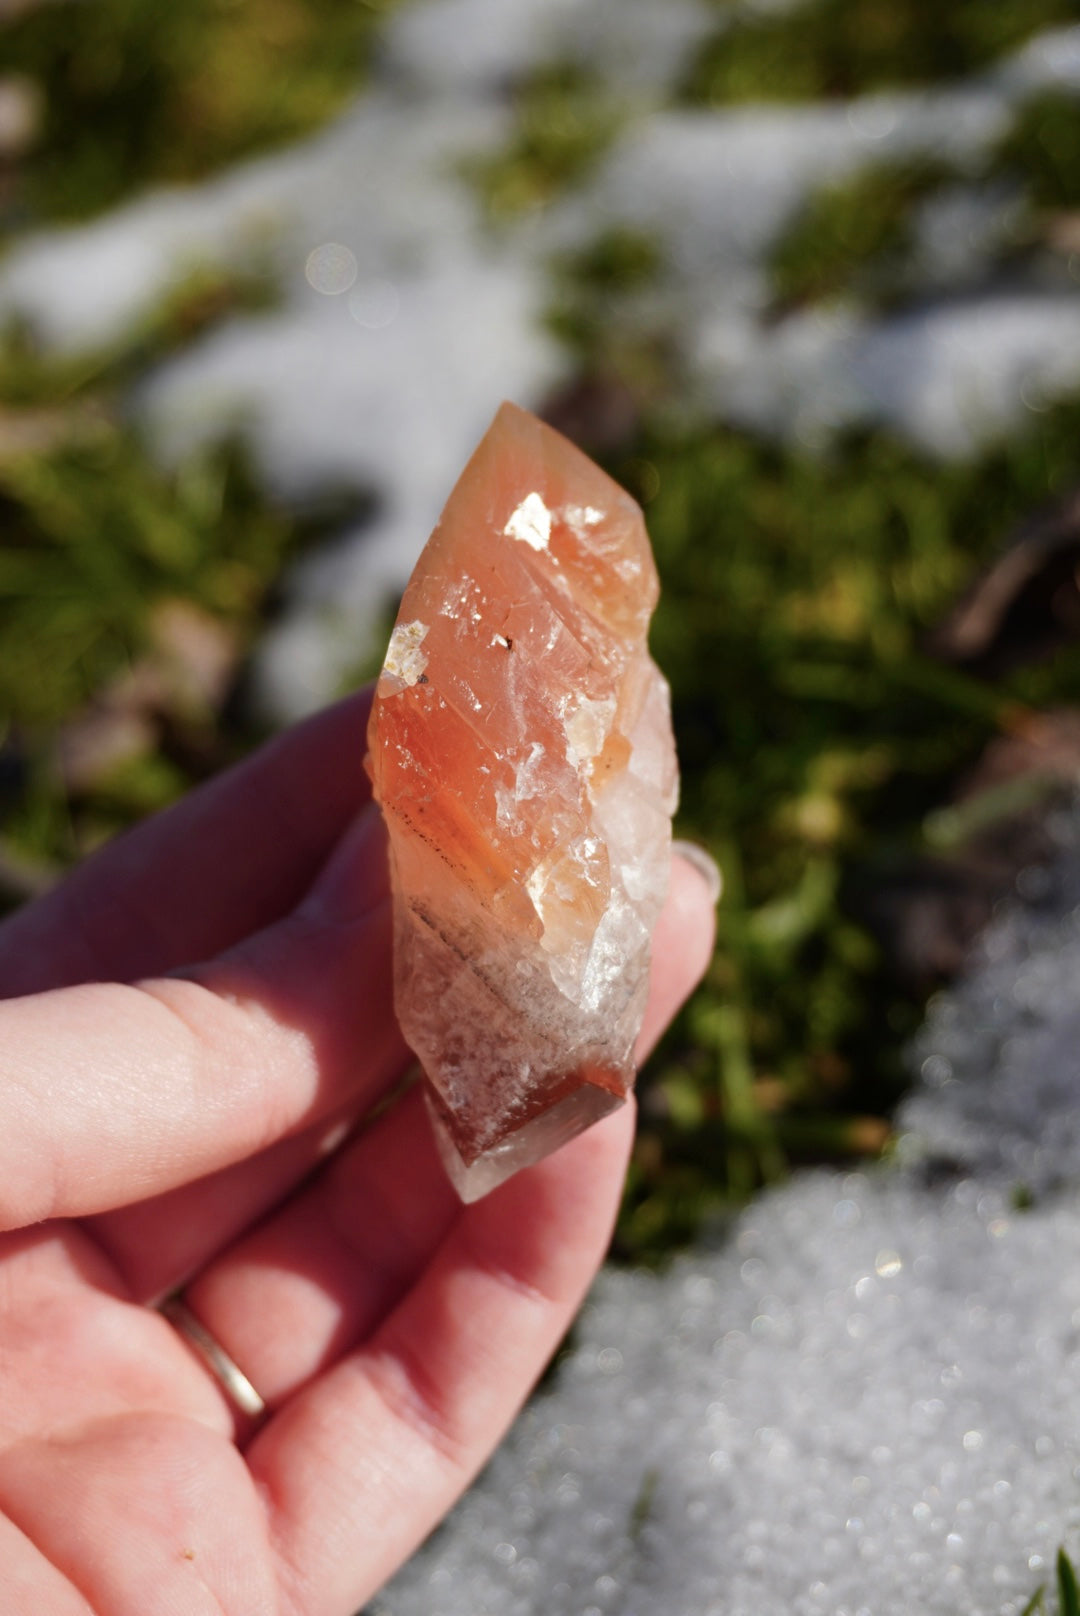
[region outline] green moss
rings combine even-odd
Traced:
[[[540,207],[567,186],[581,179],[609,147],[621,123],[621,113],[609,92],[597,77],[574,64],[555,64],[541,68],[520,83],[513,92],[514,129],[505,147],[498,155],[465,165],[466,176],[476,186],[489,219],[496,225]]]
[[[672,685],[683,772],[682,828],[711,847],[725,874],[717,953],[703,989],[667,1041],[646,1087],[641,1151],[621,1231],[622,1250],[636,1256],[660,1254],[706,1211],[727,1205],[782,1169],[785,1159],[836,1159],[885,1147],[890,1111],[905,1081],[900,1051],[923,1014],[920,995],[900,982],[858,916],[900,861],[927,847],[921,827],[989,739],[1012,722],[1019,705],[1080,702],[1080,648],[991,684],[941,666],[921,650],[926,631],[1022,516],[1074,482],[1080,403],[1035,418],[1026,437],[963,465],[934,463],[878,434],[855,438],[822,460],[718,430],[677,431],[653,425],[610,468],[629,482],[650,466],[655,492],[647,513],[664,585],[654,629],[654,650]]]
[[[259,500],[242,458],[234,452],[218,452],[172,476],[158,471],[132,437],[105,422],[44,454],[14,457],[0,466],[0,511],[6,538],[0,556],[0,709],[21,726],[53,725],[98,688],[141,649],[148,612],[157,601],[181,594],[222,619],[249,618],[287,550],[290,523]]]
[[[875,164],[814,193],[773,251],[771,267],[776,300],[781,308],[850,293],[877,301],[891,301],[912,290],[909,264],[915,208],[939,189],[959,180],[954,169],[940,161],[919,159]],[[1080,207],[1080,98],[1060,93],[1040,95],[1022,106],[1010,133],[985,160],[982,173],[1023,186],[1028,212],[1026,226],[1014,228],[1000,256],[1016,258],[1035,247],[1041,234],[1031,209],[1065,212]]]
[[[155,615],[166,602],[185,601],[221,629],[241,658],[264,618],[281,572],[291,557],[360,509],[362,493],[345,491],[301,512],[284,509],[262,494],[244,451],[234,442],[190,457],[172,471],[161,469],[118,409],[119,388],[134,375],[231,308],[265,302],[265,283],[193,270],[123,341],[70,362],[40,356],[27,332],[9,328],[0,342],[0,527],[0,813],[5,827],[0,847],[0,895],[10,888],[3,871],[11,861],[60,867],[97,840],[162,804],[231,756],[251,737],[236,716],[192,711],[183,699],[150,714],[145,741],[87,786],[70,793],[55,770],[57,733],[151,653]]]
[[[643,392],[652,391],[665,370],[666,330],[650,315],[648,301],[663,269],[663,249],[654,235],[624,227],[603,231],[582,250],[559,258],[552,266],[552,291],[546,318],[549,330],[567,346],[585,373],[618,377]]]
[[[294,513],[276,506],[261,493],[242,450],[229,444],[188,460],[172,473],[158,468],[132,433],[99,415],[38,452],[14,455],[0,462],[0,518],[6,535],[0,551],[0,711],[6,720],[0,753],[1,856],[11,851],[58,868],[239,754],[254,736],[239,710],[193,705],[181,687],[157,692],[155,628],[161,608],[182,600],[225,637],[240,666],[272,604],[274,590],[287,563],[327,530],[329,513]],[[58,733],[139,668],[152,677],[142,736],[133,749],[90,779],[68,787],[55,767]]]
[[[93,4],[33,8],[4,29],[5,70],[21,72],[42,86],[45,120],[41,138],[16,190],[15,207],[23,217],[82,218],[151,183],[191,181],[256,150],[291,140],[322,124],[355,90],[364,73],[375,25],[397,0],[192,0],[178,7],[155,0],[94,0]]]
[[[585,248],[567,260],[562,267],[565,274],[582,290],[598,296],[612,296],[629,291],[636,291],[653,283],[662,264],[662,248],[655,236],[623,225],[603,232]]]
[[[848,96],[881,88],[923,84],[939,78],[956,78],[977,71],[1009,52],[1038,30],[1076,21],[1073,0],[954,0],[946,5],[930,0],[820,0],[814,4],[744,21],[724,14],[722,25],[699,56],[683,90],[689,101],[717,105],[760,100],[792,100]]]
[[[275,291],[269,274],[253,261],[246,270],[194,263],[178,266],[176,277],[156,304],[121,335],[101,347],[84,349],[68,357],[43,353],[32,332],[15,320],[0,329],[0,404],[10,407],[64,408],[82,397],[111,395],[151,365],[178,351],[230,313],[262,311],[274,306]]]
[[[944,164],[924,160],[874,165],[814,193],[774,251],[771,267],[775,297],[782,306],[797,304],[856,290],[873,295],[887,293],[902,273],[903,262],[912,245],[912,209],[954,176]]]
[[[1046,209],[1072,209],[1080,207],[1080,97],[1056,93],[1048,93],[1034,98],[1024,105],[1010,134],[999,149],[996,161],[1004,170],[1015,172],[1024,179],[1033,202]]]

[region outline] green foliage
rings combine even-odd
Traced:
[[[1024,177],[1033,201],[1044,208],[1065,209],[1080,207],[1080,97],[1057,93],[1047,93],[1034,98],[1024,106],[1013,129],[998,151],[997,162],[1007,171],[1016,171]]]
[[[201,710],[179,691],[164,690],[154,626],[163,608],[182,600],[228,641],[234,659],[240,659],[260,626],[283,566],[311,541],[357,510],[360,495],[346,491],[300,513],[279,508],[261,492],[245,453],[235,442],[195,454],[170,471],[162,469],[118,410],[116,392],[127,380],[230,309],[265,302],[264,282],[192,270],[142,323],[108,349],[56,362],[39,356],[29,335],[13,327],[0,340],[0,803],[0,897],[22,889],[7,878],[24,870],[31,890],[37,875],[64,865],[99,838],[172,799],[195,779],[232,757],[251,737],[236,716]],[[137,683],[155,687],[130,714],[113,715],[115,725],[134,724],[138,742],[88,784],[64,785],[56,765],[57,739],[126,680]]]
[[[181,7],[150,0],[95,0],[31,9],[4,28],[4,69],[21,73],[42,87],[46,119],[42,137],[15,196],[23,214],[74,219],[90,215],[149,183],[190,181],[253,151],[294,138],[318,126],[358,86],[376,22],[397,0],[189,0]]]
[[[557,64],[543,67],[521,82],[514,90],[514,130],[505,148],[498,155],[467,164],[465,172],[477,189],[489,218],[495,225],[542,206],[566,186],[581,179],[609,146],[620,124],[620,114],[614,100],[596,76],[573,64]]]
[[[274,294],[270,278],[253,263],[244,271],[194,263],[179,265],[173,282],[161,299],[121,336],[105,346],[58,357],[43,355],[31,332],[13,321],[0,331],[0,408],[64,408],[82,398],[112,394],[148,367],[180,349],[231,312],[261,310],[273,305]]]
[[[684,89],[688,100],[716,105],[761,100],[791,100],[847,96],[884,87],[922,84],[937,78],[957,78],[983,68],[1041,29],[1076,21],[1073,0],[955,0],[935,5],[926,0],[817,0],[816,4],[754,16],[748,21],[725,14],[713,38],[699,56]]]
[[[236,756],[253,737],[240,718],[188,698],[182,678],[175,690],[154,638],[161,612],[180,601],[227,643],[231,660],[242,658],[264,616],[276,578],[321,525],[275,507],[259,492],[245,455],[232,444],[190,459],[172,473],[158,468],[134,435],[102,415],[75,420],[46,448],[0,459],[0,715],[0,817],[4,826],[0,865],[26,859],[43,870],[62,867],[103,837],[175,798],[194,781]],[[134,744],[87,781],[67,782],[58,766],[57,741],[114,707],[113,726],[135,725]],[[130,717],[116,695],[130,687]]]
[[[1058,1551],[1055,1570],[1055,1577],[1058,1600],[1056,1613],[1049,1613],[1046,1603],[1046,1585],[1040,1585],[1023,1609],[1020,1616],[1080,1616],[1080,1591],[1072,1562],[1062,1546]]]
[[[19,726],[53,725],[79,705],[141,650],[148,613],[155,603],[181,594],[215,615],[235,621],[249,618],[288,548],[289,523],[258,498],[243,459],[233,450],[190,462],[175,475],[158,471],[135,439],[103,420],[44,455],[18,456],[0,465],[0,518],[6,535],[0,554],[0,708]]]
[[[870,165],[848,179],[816,191],[776,248],[771,264],[775,296],[781,305],[797,304],[859,290],[873,294],[887,292],[912,244],[912,208],[953,176],[945,165],[927,159]]]
[[[661,266],[662,252],[660,243],[652,236],[624,225],[601,233],[585,248],[570,258],[563,267],[565,272],[582,291],[601,297],[639,290],[653,282]]]
[[[584,370],[620,376],[646,391],[665,367],[664,334],[650,317],[649,299],[664,266],[662,246],[653,236],[624,226],[601,232],[586,248],[560,258],[552,267],[552,295],[547,314],[548,327],[573,352]]]
[[[622,1249],[637,1256],[659,1254],[709,1208],[723,1207],[780,1171],[786,1158],[833,1158],[881,1149],[888,1137],[887,1117],[903,1080],[899,1051],[921,1016],[919,995],[898,982],[861,919],[877,886],[917,850],[942,852],[938,808],[958,774],[1026,703],[1080,701],[1080,650],[990,684],[946,668],[922,651],[923,636],[1019,517],[1074,481],[1080,403],[1037,417],[1025,438],[964,465],[935,463],[877,434],[853,439],[826,459],[760,444],[732,432],[651,426],[612,470],[632,484],[649,465],[656,491],[647,512],[664,586],[653,635],[654,652],[672,684],[683,771],[683,831],[710,846],[724,873],[718,950],[706,983],[664,1048],[645,1101],[642,1145],[621,1233]],[[970,812],[952,845],[979,824]]]
[[[853,293],[880,303],[913,291],[909,265],[915,208],[938,190],[961,179],[952,166],[929,158],[871,164],[852,176],[816,191],[774,249],[771,268],[776,301],[781,308]],[[986,160],[983,174],[1022,184],[1028,208],[1026,228],[1015,226],[1001,256],[1017,256],[1039,239],[1038,220],[1031,217],[1030,209],[1066,211],[1080,207],[1080,97],[1049,92],[1024,103],[1010,132]]]
[[[159,358],[229,310],[265,301],[265,286],[207,271],[191,271],[143,321],[109,349],[58,362],[40,357],[28,333],[11,327],[0,343],[0,463],[0,713],[22,727],[56,726],[142,648],[149,613],[158,601],[182,596],[224,621],[250,621],[296,537],[294,521],[260,496],[243,453],[234,445],[194,457],[172,473],[157,468],[138,437],[114,412],[115,390],[154,357]]]

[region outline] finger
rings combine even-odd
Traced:
[[[419,1085],[341,1153],[287,1205],[206,1266],[186,1288],[185,1299],[197,1317],[253,1382],[267,1406],[276,1407],[372,1331],[416,1278],[462,1209],[442,1167]]]
[[[717,892],[699,864],[677,854],[673,857],[668,895],[654,934],[650,973],[650,990],[636,1051],[639,1066],[655,1046],[666,1027],[703,976],[711,958],[715,942]]]
[[[274,1408],[373,1330],[417,1277],[462,1211],[442,1171],[421,1094],[417,1089],[350,1143],[285,1207],[212,1261],[186,1289],[188,1305]],[[647,1027],[638,1051],[641,1058],[704,971],[712,942],[712,907],[697,871],[675,860],[669,900],[657,929]]]
[[[391,1004],[389,906],[382,824],[373,808],[364,814],[310,893],[291,915],[195,972],[132,986],[116,984],[81,986],[0,1004],[0,1078],[5,1094],[5,1125],[0,1138],[0,1224],[8,1227],[63,1214],[86,1214],[145,1198],[243,1159],[352,1101],[371,1100],[385,1089],[407,1060]]]
[[[203,1184],[190,1185],[136,1209],[122,1209],[94,1221],[94,1229],[136,1296],[148,1300],[205,1268],[186,1299],[270,1402],[289,1394],[377,1321],[441,1236],[457,1205],[439,1168],[420,1096],[408,1099],[336,1157],[300,1199],[214,1261],[230,1240],[283,1197],[287,1188],[317,1163],[315,1136],[306,1150],[294,1139]],[[648,1006],[636,1054],[640,1063],[705,970],[713,946],[713,899],[697,868],[675,857],[667,902],[655,932]],[[332,1142],[320,1129],[318,1141]]]
[[[182,1285],[214,1255],[235,1240],[271,1208],[283,1201],[319,1164],[335,1153],[358,1120],[358,1107],[352,1103],[342,1111],[319,1121],[314,1127],[281,1139],[253,1156],[139,1203],[136,1207],[121,1207],[84,1220],[85,1227],[123,1275],[131,1295],[145,1306]]]
[[[256,1437],[248,1452],[249,1465],[267,1501],[272,1536],[291,1613],[352,1611],[382,1583],[438,1521],[490,1453],[562,1336],[607,1247],[632,1136],[632,1106],[627,1106],[482,1200],[462,1210],[423,1275],[367,1343],[289,1402]]]
[[[4,1516],[0,1516],[0,1564],[6,1616],[95,1616],[92,1607],[65,1576],[52,1565],[26,1535]]]
[[[227,1436],[233,1432],[232,1416],[216,1382],[210,1380],[172,1327],[156,1311],[133,1304],[109,1264],[72,1222],[60,1222],[0,1236],[0,1340],[4,1341],[3,1397],[0,1401],[0,1452],[27,1441],[48,1440],[89,1422],[111,1420],[134,1411],[169,1411]]]
[[[371,797],[363,765],[370,689],[324,711],[263,747],[252,757],[102,849],[47,896],[26,907],[0,927],[0,997],[12,997],[103,978],[133,981],[218,953],[288,912],[300,899],[338,838]]]

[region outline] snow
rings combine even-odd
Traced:
[[[924,1079],[902,1116],[905,1133],[895,1163],[874,1173],[807,1173],[752,1205],[728,1233],[657,1275],[607,1272],[598,1283],[554,1384],[531,1404],[487,1472],[439,1534],[368,1608],[375,1616],[902,1616],[1016,1616],[1052,1567],[1059,1543],[1075,1551],[1080,1533],[1080,1045],[1074,986],[1080,972],[1080,819],[1058,827],[1066,849],[1060,869],[1026,871],[1021,884],[1033,900],[998,921],[968,979],[936,1004],[914,1054]],[[1035,1205],[1015,1210],[1021,1186]]]
[[[422,0],[403,11],[390,29],[385,59],[390,70],[417,84],[483,94],[544,64],[573,64],[594,72],[624,93],[660,94],[674,84],[696,45],[706,39],[717,19],[699,0],[560,0]],[[784,0],[786,10],[794,0]]]
[[[260,699],[278,719],[300,716],[333,694],[355,661],[386,598],[400,588],[458,472],[503,396],[536,401],[565,371],[565,361],[541,326],[545,287],[537,255],[513,244],[503,248],[481,231],[472,194],[456,170],[466,157],[497,149],[505,137],[506,113],[492,104],[371,94],[325,134],[281,156],[243,167],[200,189],[150,196],[84,229],[31,241],[13,253],[0,277],[0,306],[17,307],[50,346],[66,351],[110,341],[151,308],[188,267],[209,263],[271,267],[281,296],[273,311],[228,319],[149,377],[132,398],[132,409],[170,459],[240,427],[247,432],[267,485],[285,499],[328,485],[374,492],[377,515],[296,573],[292,610],[261,652]]]
[[[1016,428],[1018,415],[1046,410],[1055,396],[1075,390],[1080,379],[1080,299],[1068,293],[975,293],[961,303],[927,304],[878,321],[839,306],[792,315],[768,333],[748,332],[742,347],[732,345],[734,322],[718,320],[702,329],[700,359],[730,418],[748,427],[798,437],[812,446],[843,428],[872,424],[889,426],[930,453],[959,457]]]
[[[399,590],[458,470],[504,396],[536,408],[573,368],[544,325],[552,255],[625,225],[657,237],[667,261],[658,286],[636,308],[671,338],[686,367],[688,406],[759,432],[819,445],[838,429],[883,424],[939,455],[962,455],[1010,431],[1080,381],[1080,303],[1068,283],[987,283],[987,267],[1018,224],[1023,197],[987,185],[979,170],[1028,97],[1045,88],[1080,92],[1080,26],[1047,32],[970,83],[817,105],[685,110],[668,104],[695,47],[718,23],[707,0],[415,0],[388,19],[373,85],[331,128],[289,151],[237,167],[196,189],[151,194],[83,227],[20,241],[0,264],[0,319],[17,312],[53,351],[71,352],[113,342],[193,268],[211,265],[268,272],[280,298],[272,311],[229,318],[153,372],[131,399],[131,408],[166,458],[242,428],[270,488],[290,500],[328,483],[370,493],[373,515],[295,571],[286,615],[259,655],[257,693],[269,717],[294,718],[334,694],[362,656],[387,599]],[[878,162],[940,157],[956,167],[957,182],[917,210],[913,272],[922,297],[898,315],[838,304],[769,317],[769,254],[815,190]],[[507,85],[542,62],[579,64],[598,77],[626,115],[620,134],[594,173],[547,208],[492,232],[462,170],[504,149],[511,132]],[[762,6],[747,4],[726,13],[728,27]]]
[[[867,163],[922,156],[968,164],[978,159],[1009,128],[1009,109],[1001,96],[983,90],[958,90],[930,94],[868,97],[846,104],[659,112],[637,122],[608,160],[597,180],[567,208],[577,221],[597,216],[654,230],[684,279],[707,281],[714,294],[724,290],[724,270],[741,261],[748,271],[764,274],[763,259],[813,191],[859,172]]]
[[[573,63],[592,68],[619,85],[640,91],[663,90],[675,79],[693,46],[703,40],[711,26],[708,11],[695,0],[665,0],[661,8],[652,0],[515,0],[426,0],[403,11],[391,31],[386,56],[388,68],[419,84],[481,92],[511,80],[545,63]]]
[[[1048,31],[1031,39],[997,71],[996,77],[1008,93],[1029,95],[1043,91],[1080,90],[1080,27],[1073,26]]]

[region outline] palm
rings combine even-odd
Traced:
[[[208,1590],[235,1589],[235,1611],[275,1611],[278,1607],[264,1515],[253,1481],[231,1440],[229,1415],[213,1385],[160,1315],[126,1301],[124,1283],[90,1237],[73,1224],[6,1238],[0,1257],[5,1278],[3,1328],[13,1345],[5,1357],[5,1410],[0,1432],[0,1562],[6,1609],[59,1613],[99,1611],[120,1616],[164,1610],[212,1611]]]
[[[389,942],[381,841],[359,766],[366,703],[362,697],[322,716],[179,809],[108,850],[50,898],[0,928],[0,1156],[0,1503],[0,1590],[11,1615],[346,1616],[398,1566],[482,1463],[557,1341],[603,1253],[630,1139],[625,1112],[468,1210],[458,1206],[437,1164],[423,1108],[414,1090],[364,1128],[358,1121],[396,1080],[407,1058],[389,1008]],[[702,967],[709,943],[708,907],[693,873],[680,871],[659,949],[646,1040],[658,1030]],[[190,1349],[150,1303],[181,1283],[192,1308],[259,1389],[269,1408],[265,1424],[247,1425]]]

